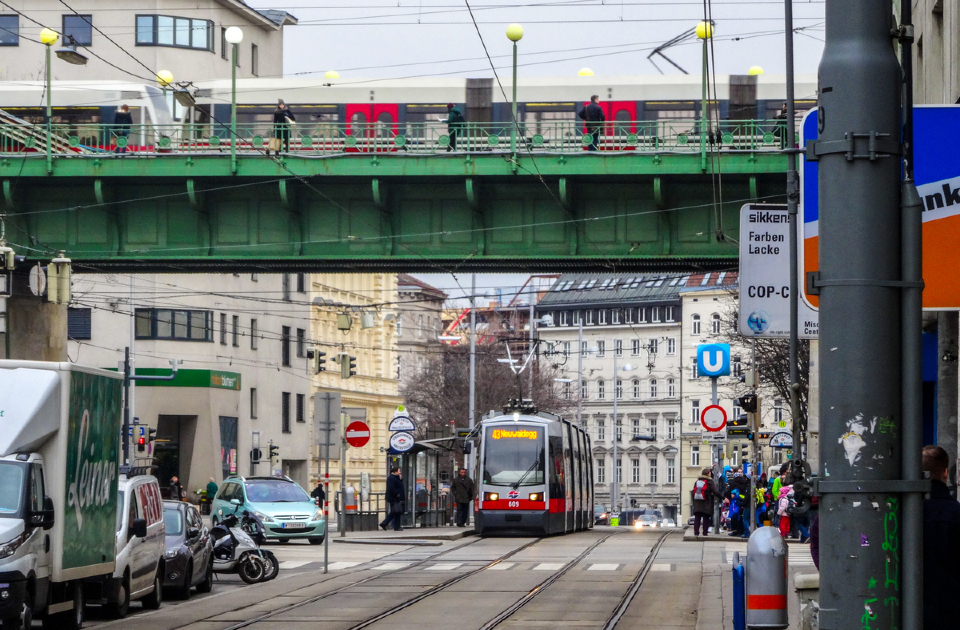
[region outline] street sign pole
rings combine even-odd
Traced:
[[[330,490],[329,485],[330,479],[329,470],[333,447],[335,446],[334,435],[337,430],[341,404],[341,396],[339,392],[319,392],[314,394],[315,442],[318,446],[318,456],[324,460],[324,474],[323,478],[324,492],[323,510],[324,518],[324,573],[328,572],[330,520],[329,504],[330,500]]]
[[[711,445],[713,451],[712,455],[714,468],[714,483],[718,485],[722,469],[721,462],[722,445]],[[721,521],[720,517],[721,511],[720,501],[714,501],[714,513],[713,522],[714,534],[719,534]],[[711,405],[718,405],[718,390],[717,377],[711,377]]]

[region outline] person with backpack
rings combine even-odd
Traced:
[[[714,499],[723,499],[722,495],[718,492],[712,477],[712,472],[710,468],[704,468],[698,478],[694,483],[691,493],[694,518],[694,536],[699,536],[702,523],[704,536],[706,535],[711,524],[714,507]]]
[[[777,514],[779,515],[778,528],[781,535],[784,539],[789,537],[791,529],[791,518],[789,514],[790,503],[789,494],[792,493],[792,486],[784,486],[780,488],[778,500]]]
[[[437,118],[441,122],[446,122],[448,127],[449,144],[446,151],[455,151],[458,136],[461,134],[466,122],[466,120],[464,116],[454,103],[447,103],[448,116],[447,119]]]
[[[603,110],[598,104],[599,96],[594,94],[590,99],[590,103],[580,111],[578,115],[581,120],[585,121],[586,130],[592,137],[592,142],[588,145],[587,150],[592,151],[598,150],[599,138],[605,117]]]

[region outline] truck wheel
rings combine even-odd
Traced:
[[[118,599],[117,603],[108,605],[108,611],[111,617],[115,619],[120,619],[126,617],[129,611],[130,600],[129,575],[125,573],[120,585],[118,595]]]
[[[73,590],[73,610],[53,615],[46,615],[43,620],[43,626],[44,630],[81,630],[85,615],[85,601],[82,584],[81,582],[74,582],[72,586]]]
[[[159,567],[154,579],[154,586],[153,591],[142,599],[142,604],[145,609],[155,610],[160,608],[163,599],[162,592],[162,578],[163,566]]]
[[[7,618],[2,620],[2,630],[30,630],[32,623],[32,608],[26,602],[22,606],[21,616]]]
[[[212,591],[213,583],[213,558],[212,554],[208,561],[204,580],[196,586],[198,593],[209,593]]]

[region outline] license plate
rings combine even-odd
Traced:
[[[306,529],[306,523],[296,522],[288,522],[286,523],[282,523],[281,526],[282,529]]]

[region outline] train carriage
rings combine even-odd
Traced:
[[[475,509],[475,522],[478,533],[482,535],[553,535],[593,528],[593,504],[592,461],[587,434],[583,429],[556,415],[528,409],[492,413],[484,417],[476,432],[479,443],[477,454],[478,488]]]

